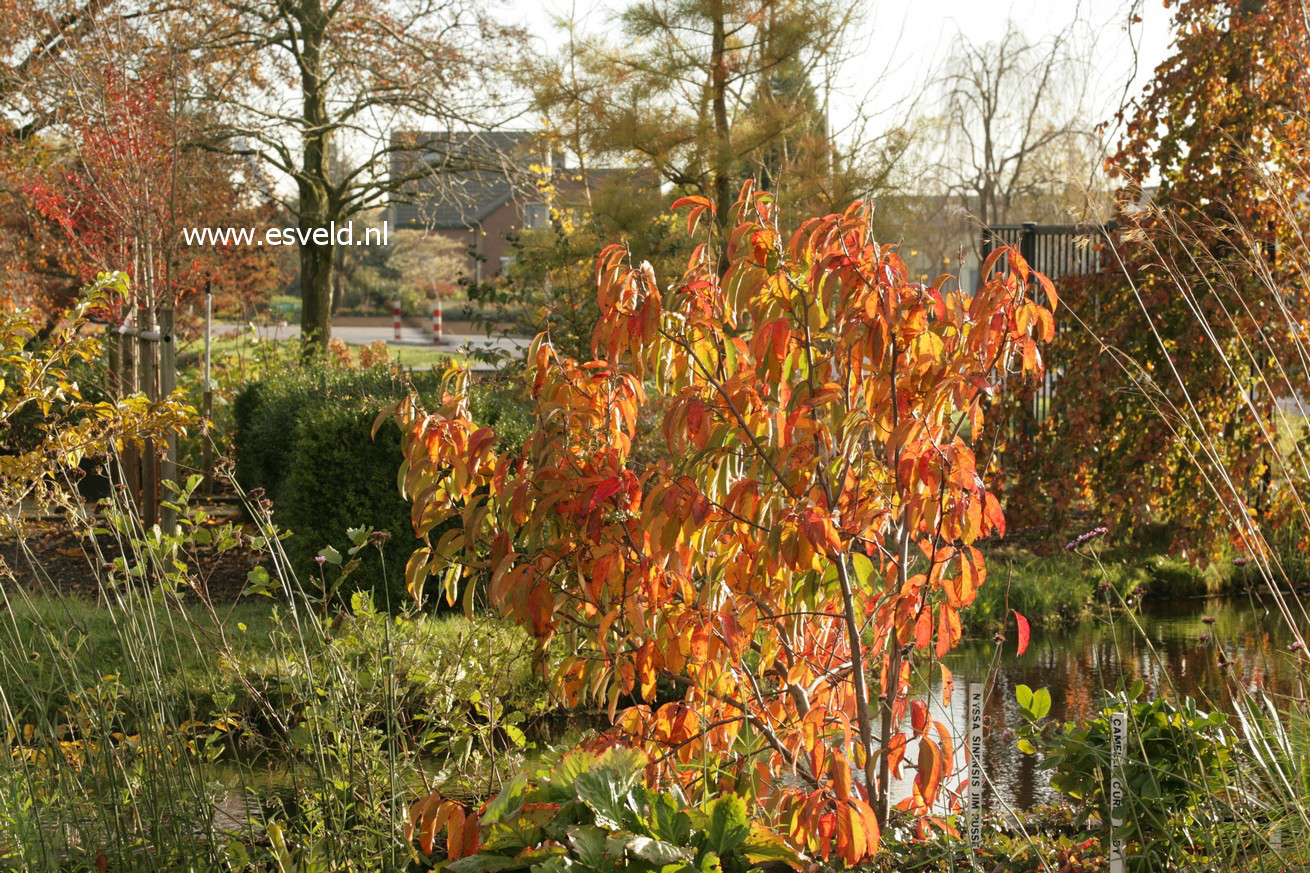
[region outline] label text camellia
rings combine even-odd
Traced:
[[[801,851],[853,863],[876,852],[890,809],[890,783],[904,768],[914,772],[912,794],[898,805],[927,829],[960,802],[943,784],[956,763],[951,733],[910,690],[938,670],[949,694],[953,679],[938,659],[959,643],[960,616],[986,578],[978,539],[1005,531],[1001,509],[978,474],[970,437],[980,432],[987,395],[1001,379],[1035,377],[1042,371],[1038,344],[1053,337],[1056,290],[1012,249],[996,250],[983,266],[984,284],[972,297],[951,289],[948,275],[929,285],[909,281],[896,249],[871,239],[867,206],[808,220],[789,239],[782,234],[771,196],[746,185],[735,206],[736,227],[727,241],[717,240],[707,199],[684,197],[689,233],[706,233],[682,278],[666,290],[623,244],[604,249],[597,267],[600,318],[589,363],[560,357],[544,335],[534,342],[526,375],[536,410],[536,429],[518,454],[498,453],[496,434],[470,421],[464,373],[452,370],[442,406],[430,413],[407,401],[394,411],[406,437],[402,480],[423,545],[407,564],[407,584],[417,597],[430,577],[442,578],[451,599],[462,577],[485,580],[489,601],[564,656],[555,678],[557,691],[571,706],[592,700],[607,706],[613,725],[603,741],[640,747],[649,757],[652,783],[678,783],[687,792],[713,792],[728,785],[754,792],[773,827]],[[643,407],[661,410],[663,451],[634,453]],[[461,523],[434,538],[434,528],[454,515]]]

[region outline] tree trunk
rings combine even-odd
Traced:
[[[331,303],[333,283],[334,263],[333,242],[323,244],[311,240],[300,244],[300,271],[302,304],[301,313],[301,334],[306,341],[325,348],[331,337]],[[329,220],[306,214],[302,206],[299,226],[302,232],[312,234],[314,229],[328,227]]]
[[[731,186],[732,160],[729,125],[727,111],[727,56],[725,15],[722,0],[717,0],[711,6],[712,26],[711,67],[711,98],[715,139],[715,152],[713,156],[713,173],[714,199],[718,225],[725,238],[729,227],[732,198]],[[721,254],[722,265],[726,265],[726,248]]]
[[[295,10],[301,26],[301,55],[299,59],[303,102],[303,129],[302,164],[297,180],[300,196],[298,222],[300,232],[301,330],[307,352],[315,346],[326,347],[331,337],[331,313],[335,242],[329,229],[338,210],[334,208],[330,174],[331,136],[332,128],[327,109],[327,89],[323,68],[323,51],[329,15],[318,0],[305,0]]]

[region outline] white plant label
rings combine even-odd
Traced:
[[[1113,712],[1110,718],[1110,794],[1109,798],[1110,814],[1109,867],[1111,873],[1124,873],[1124,846],[1121,830],[1124,823],[1122,811],[1125,789],[1123,778],[1123,767],[1126,750],[1127,716],[1125,712]]]
[[[970,682],[967,687],[968,705],[968,838],[971,848],[981,848],[983,832],[983,789],[984,785],[983,758],[983,728],[984,684]]]

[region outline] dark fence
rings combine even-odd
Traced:
[[[1033,222],[1026,222],[1021,224],[999,225],[983,228],[980,250],[983,261],[1000,245],[1016,248],[1029,266],[1046,275],[1059,289],[1065,277],[1096,273],[1117,267],[1111,246],[1115,231],[1114,222],[1104,225],[1040,225]],[[1049,412],[1060,374],[1056,368],[1048,368],[1033,398],[1033,416],[1039,423]],[[1072,328],[1066,319],[1056,318],[1057,331],[1063,332]]]

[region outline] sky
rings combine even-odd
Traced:
[[[926,90],[934,70],[939,68],[963,33],[976,44],[1000,38],[1013,19],[1031,40],[1041,40],[1077,22],[1077,31],[1091,46],[1090,55],[1096,60],[1087,83],[1089,122],[1105,121],[1118,107],[1128,85],[1130,94],[1138,94],[1169,49],[1169,12],[1160,0],[865,0],[865,16],[850,42],[850,60],[835,73],[830,105],[834,132],[850,127],[861,115],[873,118],[872,127],[890,128],[903,118],[909,103]],[[591,32],[612,28],[612,10],[622,6],[622,0],[507,0],[509,19],[524,26],[542,50],[560,46],[560,35],[551,23],[555,17],[575,17]],[[1142,19],[1129,30],[1126,26],[1130,11]],[[1135,74],[1133,43],[1138,47]]]

